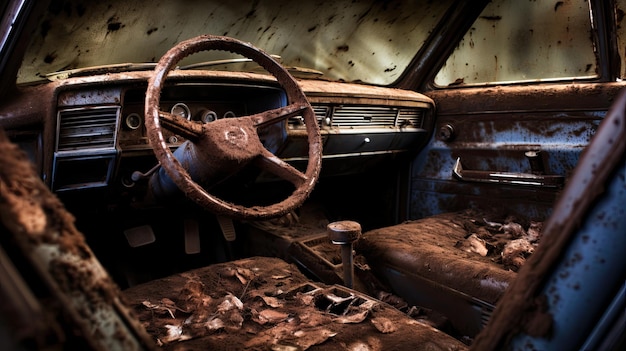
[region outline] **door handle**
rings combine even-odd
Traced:
[[[464,170],[462,166],[460,156],[456,161],[453,170],[453,176],[462,181],[488,183],[499,183],[529,186],[548,187],[561,187],[564,183],[564,177],[559,175],[548,175],[528,173],[504,172],[490,171]]]

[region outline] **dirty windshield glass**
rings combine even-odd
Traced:
[[[352,81],[388,85],[397,80],[445,11],[451,1],[299,1],[283,0],[267,2],[249,1],[202,1],[198,0],[176,1],[123,1],[117,0],[94,2],[73,0],[69,1],[53,1],[33,38],[19,74],[18,83],[39,80],[56,71],[124,63],[155,63],[170,48],[179,42],[201,34],[224,35],[247,41],[273,55],[277,55],[285,67],[319,71],[322,78],[339,81]],[[192,56],[180,65],[235,58],[232,53],[211,52]],[[199,69],[229,69],[210,65]]]

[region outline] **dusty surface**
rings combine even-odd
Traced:
[[[16,146],[9,142],[1,129],[0,131],[0,219],[17,247],[21,250],[38,275],[36,279],[48,288],[55,303],[43,304],[50,314],[57,314],[69,334],[64,337],[67,339],[84,338],[84,342],[95,348],[104,346],[123,345],[127,349],[134,349],[144,342],[146,347],[150,347],[151,343],[142,328],[133,320],[128,318],[128,310],[119,302],[119,290],[99,263],[85,242],[84,236],[75,228],[73,216],[67,212],[61,202],[49,190],[36,174],[25,154]],[[111,313],[108,329],[104,327],[100,312],[105,315]],[[61,307],[53,308],[47,305],[57,305]]]
[[[513,218],[490,218],[486,214],[469,211],[454,213],[447,213],[368,232],[357,244],[357,252],[363,255],[374,270],[377,265],[386,265],[409,274],[414,274],[494,304],[515,276],[515,272],[532,252],[540,237],[541,223],[523,223]]]
[[[546,223],[544,231],[545,237],[540,247],[521,270],[519,275],[501,301],[500,308],[496,309],[485,329],[476,338],[472,348],[476,350],[500,350],[517,333],[524,332],[532,336],[549,336],[552,331],[553,318],[548,309],[546,297],[542,295],[542,287],[574,236],[599,197],[605,194],[607,182],[614,176],[615,169],[622,166],[626,147],[626,116],[623,111],[626,104],[626,94],[622,92],[612,106],[591,142],[581,157],[571,178],[555,206],[552,214]]]
[[[164,54],[155,68],[154,75],[150,77],[146,93],[145,108],[147,134],[155,155],[172,180],[187,197],[212,212],[236,218],[248,218],[265,219],[283,215],[301,205],[311,192],[319,177],[321,166],[321,135],[313,109],[295,79],[280,65],[263,52],[249,44],[232,38],[208,35],[202,35],[179,43]],[[207,50],[215,50],[235,52],[253,60],[275,77],[287,95],[287,99],[291,105],[303,105],[302,116],[306,122],[308,146],[307,171],[303,174],[265,151],[252,124],[252,118],[239,118],[234,120],[240,125],[233,130],[233,120],[213,122],[210,127],[203,128],[206,133],[198,139],[199,149],[212,150],[216,149],[202,145],[203,140],[211,140],[210,135],[221,136],[213,141],[222,146],[218,152],[222,162],[212,164],[217,170],[225,167],[224,159],[236,163],[249,160],[251,156],[259,156],[264,160],[262,168],[294,183],[296,188],[289,197],[274,205],[247,207],[226,202],[209,194],[195,183],[181,164],[174,158],[161,133],[159,118],[160,94],[168,73],[181,59],[195,53]],[[271,113],[267,113],[257,116],[255,125],[261,125],[288,118],[288,114],[283,113],[273,117]],[[214,162],[218,158],[210,157]]]
[[[443,333],[409,318],[387,305],[346,289],[311,282],[299,272],[296,267],[276,258],[256,257],[199,269],[137,286],[125,291],[125,295],[150,333],[167,350],[192,350],[196,349],[239,350],[244,349],[267,350],[304,350],[308,349],[345,350],[464,350],[465,346]]]

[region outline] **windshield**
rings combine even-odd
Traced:
[[[155,63],[170,48],[179,42],[201,34],[224,35],[247,41],[273,55],[279,55],[283,66],[320,71],[324,79],[387,85],[399,78],[445,11],[451,1],[304,1],[282,0],[267,1],[229,0],[210,1],[194,0],[172,1],[161,0],[141,1],[118,0],[91,2],[81,0],[54,1],[51,5],[29,47],[18,75],[18,83],[39,80],[56,71],[124,63]],[[229,53],[211,52],[194,55],[181,63],[181,66],[207,61],[220,60],[239,57]],[[210,65],[199,69],[225,69]]]

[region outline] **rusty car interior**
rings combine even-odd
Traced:
[[[513,0],[373,1],[162,1],[10,0],[0,5],[0,282],[0,349],[5,350],[518,350],[623,350],[626,346],[626,132],[626,0],[517,1]]]

